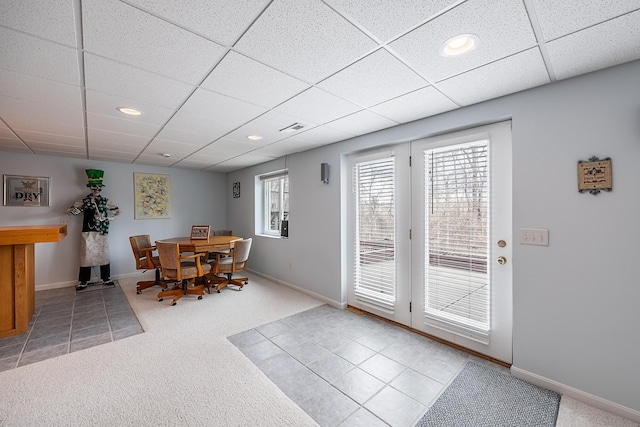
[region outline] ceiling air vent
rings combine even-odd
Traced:
[[[280,132],[290,133],[298,131],[306,127],[306,125],[299,123],[295,123],[291,125],[280,130]]]

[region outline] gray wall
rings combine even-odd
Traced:
[[[49,285],[76,284],[78,275],[80,237],[83,215],[71,216],[65,214],[65,210],[77,200],[89,194],[85,169],[92,168],[105,170],[103,195],[113,201],[120,207],[122,214],[111,223],[109,233],[111,272],[114,278],[141,273],[135,270],[135,264],[128,237],[137,234],[149,234],[153,240],[170,237],[189,235],[191,224],[208,224],[215,228],[226,228],[226,179],[224,174],[107,162],[68,159],[46,156],[17,154],[2,152],[0,156],[0,173],[12,175],[42,176],[51,177],[51,207],[30,207],[0,206],[0,226],[58,224],[64,219],[69,219],[68,236],[58,243],[35,244],[36,273],[36,289]],[[171,219],[134,220],[133,172],[169,174],[171,181]]]
[[[640,351],[640,319],[637,259],[640,230],[638,222],[640,167],[640,61],[523,92],[310,151],[287,156],[290,179],[290,239],[284,240],[255,236],[251,257],[251,268],[339,305],[347,303],[342,262],[344,255],[341,214],[341,162],[345,154],[375,146],[406,141],[511,118],[513,126],[513,216],[514,238],[519,228],[549,228],[549,247],[514,245],[513,254],[514,327],[513,344],[514,367],[636,411],[640,411],[640,372],[637,362]],[[242,182],[242,198],[228,200],[228,226],[243,236],[254,235],[254,178],[256,174],[283,168],[284,158],[272,162],[229,174],[227,183]],[[596,196],[577,193],[576,162],[594,156],[612,158],[614,191]],[[329,185],[321,184],[319,168],[322,161],[331,164],[331,179]]]

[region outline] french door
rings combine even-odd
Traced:
[[[511,287],[511,150],[510,121],[450,134],[416,141],[349,157],[348,167],[351,173],[349,185],[351,192],[348,206],[349,236],[349,275],[348,304],[506,362],[511,363]]]

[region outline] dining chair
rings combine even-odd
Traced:
[[[212,230],[212,235],[217,236],[232,236],[232,230],[221,229],[219,230]],[[208,259],[214,259],[216,253],[221,253],[227,255],[231,252],[227,249],[221,249],[223,250],[209,252],[207,260]]]
[[[159,286],[166,289],[167,287],[167,283],[161,280],[160,274],[161,270],[161,264],[158,256],[153,255],[157,248],[151,244],[150,235],[138,235],[129,237],[130,243],[134,256],[136,264],[136,269],[145,271],[155,269],[155,280],[137,281],[136,293],[140,294],[142,290],[155,286]]]
[[[242,277],[232,278],[233,274],[247,268],[249,255],[252,243],[252,238],[249,238],[241,240],[235,241],[233,247],[228,254],[217,252],[215,254],[215,259],[212,265],[211,272],[216,284],[218,294],[221,289],[229,285],[233,285],[238,286],[240,291],[248,281],[248,277]]]
[[[228,230],[222,229],[220,230],[214,230],[214,235],[219,236],[229,236],[233,235],[232,232],[232,230]]]
[[[211,266],[205,262],[200,261],[207,254],[201,253],[195,253],[187,255],[181,255],[178,243],[156,241],[161,266],[162,274],[165,279],[181,283],[182,287],[177,287],[159,292],[157,296],[159,301],[163,301],[164,297],[173,296],[172,305],[176,305],[177,301],[185,295],[198,295],[198,300],[202,299],[209,282],[205,274],[211,270]],[[193,278],[193,284],[189,283]]]

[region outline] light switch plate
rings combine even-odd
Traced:
[[[520,244],[531,245],[549,246],[549,229],[529,228],[521,228],[520,231]]]

